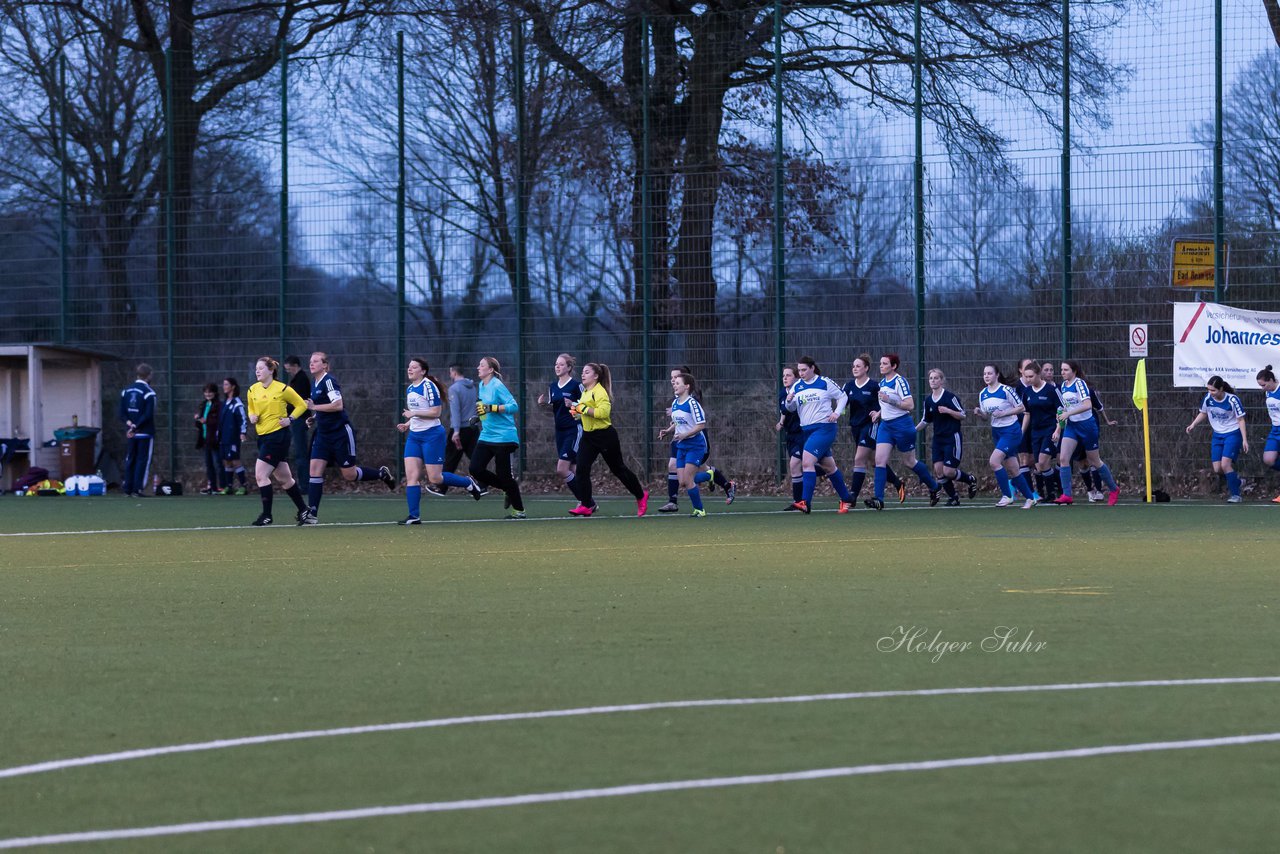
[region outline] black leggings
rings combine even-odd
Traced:
[[[511,458],[513,453],[517,451],[519,446],[515,443],[492,443],[478,440],[471,454],[469,464],[469,473],[477,481],[487,486],[499,488],[504,491],[512,507],[518,511],[523,511],[524,507],[518,484],[512,474]],[[486,468],[491,458],[495,464],[495,472],[491,472]]]
[[[571,483],[581,504],[588,507],[594,506],[590,476],[593,463],[598,456],[602,457],[612,472],[629,492],[639,501],[644,495],[644,490],[638,478],[626,465],[622,455],[618,433],[614,427],[610,426],[602,429],[584,432],[578,453],[574,479]]]

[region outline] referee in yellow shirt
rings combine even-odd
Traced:
[[[258,439],[258,456],[255,467],[255,475],[262,502],[262,512],[252,524],[259,527],[272,525],[273,492],[271,479],[273,475],[299,510],[296,517],[298,525],[303,525],[309,512],[300,490],[290,470],[288,461],[291,439],[289,425],[307,411],[305,401],[288,385],[276,380],[279,363],[267,355],[256,361],[255,374],[258,381],[248,391],[248,420],[255,426]]]
[[[593,515],[598,508],[592,496],[591,467],[598,456],[603,458],[612,472],[637,501],[637,516],[644,516],[647,511],[648,494],[637,477],[626,465],[622,455],[618,434],[611,422],[611,381],[608,365],[587,362],[581,373],[583,392],[581,398],[571,406],[571,410],[581,418],[583,433],[574,480],[569,484],[580,502],[578,506],[569,511],[571,515],[586,517]]]

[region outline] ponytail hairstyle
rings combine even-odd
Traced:
[[[868,353],[864,352],[859,354],[855,357],[855,361],[861,361],[864,365],[868,373],[870,373],[872,366],[872,356]]]
[[[1068,365],[1078,379],[1084,379],[1084,373],[1080,365],[1077,361],[1070,359],[1064,359],[1062,363]]]
[[[430,370],[428,361],[422,357],[411,357],[409,362],[417,363],[421,368],[426,379],[432,383],[436,388],[438,393],[442,393],[443,391],[440,381],[429,373]]]
[[[611,377],[609,369],[606,364],[593,362],[588,362],[583,367],[591,367],[598,378],[598,384],[602,386],[609,397],[612,401],[613,396],[611,386]]]
[[[577,364],[575,357],[568,353],[562,353],[557,356],[557,360],[564,360],[571,373],[571,375]]]
[[[993,363],[987,363],[983,365],[984,372],[986,368],[992,368],[995,372],[997,376],[997,382],[1002,385],[1009,385],[1009,381],[1005,376],[999,366]]]
[[[264,363],[269,369],[273,379],[277,378],[277,374],[280,363],[270,356],[265,355],[260,357],[255,361]]]
[[[1207,380],[1206,385],[1216,390],[1224,392],[1228,394],[1234,394],[1236,390],[1220,376],[1214,375]]]
[[[232,390],[230,399],[234,399],[239,397],[241,393],[240,385],[234,377],[229,376],[224,378],[224,382],[230,385]]]
[[[502,379],[501,368],[501,364],[497,358],[492,356],[484,356],[481,360],[489,366],[495,376],[500,380]]]
[[[798,364],[803,364],[809,367],[814,371],[815,375],[821,375],[820,368],[811,356],[806,355],[801,357],[797,361]]]
[[[693,375],[682,370],[677,376],[687,387],[691,397],[698,398],[697,381]]]
[[[1276,376],[1273,370],[1272,365],[1268,364],[1261,370],[1257,373],[1256,380],[1264,382],[1276,382]]]

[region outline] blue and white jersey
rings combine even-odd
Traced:
[[[979,396],[979,407],[990,416],[990,424],[993,429],[998,429],[1010,426],[1019,420],[1019,413],[1010,412],[1022,405],[1021,397],[1012,387],[1002,384],[998,384],[993,391],[989,386],[983,388]]]
[[[156,406],[156,394],[146,381],[138,379],[122,391],[118,414],[121,422],[132,422],[135,436],[148,437],[154,435],[154,418]]]
[[[910,410],[902,408],[896,404],[911,396],[910,386],[907,380],[901,374],[896,374],[892,379],[882,378],[879,382],[879,391],[887,394],[888,399],[880,398],[880,421],[885,422],[909,415]]]
[[[218,424],[220,444],[231,445],[239,443],[241,435],[248,433],[248,424],[246,408],[240,397],[234,397],[230,399],[224,399],[220,409]]]
[[[1061,385],[1059,390],[1063,403],[1063,408],[1067,411],[1085,401],[1090,401],[1090,408],[1082,412],[1071,415],[1068,420],[1072,422],[1086,421],[1094,418],[1092,407],[1091,392],[1084,380],[1078,377],[1074,381]]]
[[[342,400],[342,396],[339,384],[331,374],[327,373],[313,380],[310,398],[315,404],[328,404]],[[350,421],[344,409],[336,412],[313,412],[317,431],[323,433],[339,433]]]
[[[583,392],[581,382],[571,377],[562,385],[554,380],[550,382],[549,387],[548,400],[552,408],[555,422],[555,429],[559,431],[576,430],[579,425],[579,420],[570,412],[566,400],[579,400]]]
[[[1273,427],[1280,427],[1280,386],[1274,391],[1266,392],[1265,396],[1266,406]]]
[[[791,390],[793,397],[786,405],[789,410],[798,412],[802,427],[826,423],[830,415],[834,412],[838,415],[842,414],[847,404],[847,396],[832,380],[816,375],[812,381],[798,380],[794,383]]]
[[[1032,386],[1021,385],[1018,389],[1024,406],[1030,417],[1029,427],[1033,431],[1055,430],[1058,409],[1063,406],[1063,400],[1056,385],[1052,383],[1044,383],[1038,391]]]
[[[675,428],[675,441],[680,442],[685,440],[693,430],[700,426],[705,426],[706,422],[705,413],[700,403],[690,395],[685,401],[681,402],[679,398],[674,399],[671,408],[671,418]],[[700,432],[695,438],[705,441],[705,437]]]
[[[956,417],[938,412],[940,406],[960,412],[963,416],[965,411],[957,396],[949,390],[943,389],[940,395],[936,396],[932,394],[926,397],[924,421],[932,425],[934,430],[934,438],[939,439],[953,437],[961,431],[962,422]]]
[[[442,406],[440,391],[430,379],[424,377],[419,383],[408,386],[406,394],[406,408],[411,411],[420,411]],[[441,425],[439,414],[434,417],[423,417],[414,415],[409,422],[409,431],[414,432],[422,432]]]
[[[1245,414],[1240,400],[1235,394],[1226,393],[1221,401],[1215,400],[1211,393],[1206,393],[1199,410],[1206,414],[1215,433],[1226,434],[1233,433],[1240,429],[1240,420]]]
[[[842,388],[848,399],[848,409],[851,429],[856,433],[865,425],[871,421],[871,413],[880,411],[881,407],[878,395],[880,387],[879,383],[867,377],[862,385],[858,385],[857,380],[851,379]]]

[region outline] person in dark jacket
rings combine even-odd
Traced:
[[[194,416],[196,432],[196,440],[195,447],[202,450],[206,469],[206,485],[200,492],[204,495],[212,495],[218,489],[220,465],[218,450],[219,442],[218,419],[221,407],[218,387],[213,383],[206,383],[203,388],[203,399],[198,406]]]
[[[156,394],[149,384],[153,368],[144,362],[136,367],[136,380],[121,392],[118,414],[126,429],[127,447],[124,478],[122,490],[127,496],[142,497],[149,471],[155,431]]]
[[[290,424],[291,447],[290,456],[295,462],[295,471],[301,475],[309,471],[310,445],[308,434],[308,428],[305,418]],[[303,400],[311,396],[312,389],[311,378],[303,368],[298,355],[287,355],[283,363],[288,378],[287,383]]]
[[[455,472],[464,455],[470,460],[481,430],[476,411],[478,393],[475,381],[466,376],[466,368],[456,363],[449,366],[451,384],[447,392],[450,417],[450,428],[443,471],[451,473]],[[428,485],[425,491],[436,496],[444,495],[448,487]],[[481,484],[483,491],[488,490]]]

